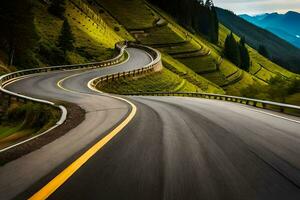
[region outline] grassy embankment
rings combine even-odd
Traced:
[[[41,133],[46,130],[55,125],[55,124],[59,119],[60,115],[60,111],[49,106],[37,104],[29,103],[25,104],[13,103],[6,112],[3,113],[0,117],[0,148],[4,148],[22,139]]]

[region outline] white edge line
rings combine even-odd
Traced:
[[[60,109],[62,113],[60,120],[52,127],[46,131],[42,133],[32,137],[28,139],[15,144],[0,150],[0,153],[4,152],[15,147],[35,139],[47,133],[64,123],[66,119],[67,115],[67,110],[64,106],[60,105],[59,106],[55,105],[55,103],[49,101],[50,105],[52,105]],[[21,76],[23,77],[17,77],[15,78],[17,79],[7,83],[5,83],[4,82],[3,90],[5,90],[4,87],[5,87],[15,82],[38,75],[46,73],[49,73],[47,72],[41,72],[43,73],[38,73],[34,74],[26,75],[27,77]],[[131,102],[125,99],[109,95],[107,96],[111,96],[113,98],[121,100],[127,102],[132,108],[136,106]],[[127,53],[128,57],[126,60],[121,63],[116,64],[111,66],[117,66],[125,63],[130,59],[130,55],[125,49],[123,50]],[[89,88],[98,93],[102,93],[102,92],[92,87],[91,88],[89,87]],[[85,70],[83,69],[75,69],[71,70],[62,70],[65,71],[74,71]],[[45,102],[44,100],[40,99],[36,99],[32,98],[32,99],[40,101]],[[151,55],[149,54],[150,57],[153,63],[153,59]],[[15,94],[19,95],[20,94],[14,93]],[[90,81],[88,84],[88,87],[89,85]]]
[[[66,108],[64,106],[60,105],[59,106],[55,105],[55,103],[49,101],[50,105],[51,105],[60,109],[62,113],[61,116],[60,120],[53,126],[44,132],[37,135],[29,138],[25,140],[12,145],[3,149],[0,149],[0,153],[2,153],[6,151],[21,145],[25,143],[35,139],[46,134],[52,130],[63,124],[66,120],[67,116],[68,113]],[[21,77],[17,77],[13,80],[8,80],[8,83],[6,82],[3,83],[3,89],[7,86],[15,82],[28,78],[39,75],[49,73],[47,72],[41,72],[43,73],[39,73],[22,76]],[[113,66],[117,66],[124,63],[128,61],[130,57],[130,54],[125,50],[128,56],[128,57],[126,60],[121,63],[119,63],[116,65],[111,65]],[[72,70],[62,70],[65,71],[78,71],[82,70],[83,71],[88,69],[74,69]],[[38,100],[45,101],[41,99],[36,99],[34,100]],[[20,94],[14,93],[18,95]],[[98,69],[93,69],[96,70]]]
[[[245,109],[260,113],[264,114],[278,118],[286,120],[292,122],[300,124],[300,121],[299,121],[292,119],[288,118],[278,115],[263,111],[251,108],[245,107]]]
[[[300,124],[300,121],[299,121],[292,119],[284,117],[279,115],[273,114],[272,113],[260,110],[259,110],[260,108],[255,109],[250,107],[249,105],[241,104],[233,102],[228,101],[224,101],[216,99],[209,99],[194,97],[183,97],[177,96],[174,98],[188,98],[204,100],[215,101],[228,103],[232,104],[231,103],[235,105],[239,105],[246,109],[247,110],[254,111],[252,112],[257,112],[259,113],[268,115],[274,117],[286,120],[292,122]]]
[[[61,105],[56,105],[55,103],[48,101],[44,101],[47,103],[45,104],[51,105],[55,107],[60,109],[61,111],[61,115],[60,119],[56,122],[56,124],[47,130],[39,134],[22,141],[0,150],[0,153],[2,153],[6,151],[21,145],[25,143],[35,139],[46,134],[52,130],[63,124],[66,120],[67,116],[68,113],[66,108],[65,107]],[[34,76],[38,75],[36,74],[32,75],[28,75],[27,77],[21,77],[18,79],[8,83],[3,87],[5,87],[13,83],[24,79],[29,78],[33,76]],[[33,99],[36,100],[45,102],[41,99]],[[17,94],[16,92],[15,94]]]

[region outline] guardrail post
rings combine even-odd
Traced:
[[[284,113],[284,109],[285,111],[284,107],[280,106],[280,112]]]
[[[3,110],[4,98],[4,92],[3,94],[0,90],[0,110]]]
[[[9,95],[4,95],[3,102],[3,107],[6,109],[10,107],[11,103],[11,96]]]

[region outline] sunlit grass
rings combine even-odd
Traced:
[[[122,94],[123,93],[146,92],[154,92],[158,91],[171,92],[180,92],[178,91],[193,92],[201,90],[196,86],[181,78],[167,69],[163,69],[162,71],[154,73],[153,74],[138,78],[123,78],[114,82],[110,84],[110,83],[102,85],[99,89],[105,92]]]

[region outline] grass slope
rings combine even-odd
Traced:
[[[67,54],[69,63],[79,63],[102,60],[112,57],[112,49],[115,43],[122,40],[116,33],[103,22],[100,26],[98,21],[94,21],[86,15],[84,11],[91,13],[91,11],[82,9],[79,7],[72,1],[67,1],[66,10],[66,15],[71,27],[71,29],[75,39],[74,43],[75,49]],[[56,47],[63,21],[62,20],[47,13],[47,5],[39,3],[36,3],[34,8],[35,18],[35,25],[40,38],[39,45],[45,47],[41,49],[47,49],[47,52],[38,52],[41,58],[41,64],[57,64],[52,62],[53,58],[49,56],[42,55],[57,49]]]
[[[142,77],[136,78],[126,78],[115,81],[111,84],[106,84],[102,85],[99,89],[105,92],[122,94],[126,93],[143,92],[147,92],[168,91],[175,92],[202,91],[198,87],[183,79],[178,75],[176,75],[167,69],[163,69],[162,71],[154,73],[150,75]]]
[[[125,4],[120,2],[121,0],[112,1],[98,0],[96,1],[112,14],[117,20],[123,24],[126,29],[130,30],[135,39],[140,42],[158,48],[163,54],[163,58],[164,64],[169,70],[190,82],[199,87],[204,91],[211,92],[225,92],[219,88],[222,87],[229,94],[240,95],[239,90],[247,87],[253,84],[261,85],[262,86],[268,84],[269,79],[276,76],[282,76],[288,78],[294,76],[294,74],[277,65],[260,55],[253,49],[249,47],[252,65],[249,73],[242,70],[227,60],[222,58],[224,41],[229,31],[226,27],[220,24],[220,45],[215,45],[210,43],[204,39],[199,35],[195,35],[178,25],[175,20],[162,10],[142,0],[133,0]],[[138,16],[138,21],[133,22],[127,19]],[[135,12],[125,12],[134,8]],[[190,70],[187,72],[188,67]]]
[[[30,136],[41,133],[46,130],[53,126],[58,120],[60,116],[60,111],[49,106],[36,104],[32,103],[25,104],[21,104],[14,102],[10,106],[7,111],[3,113],[0,117],[0,148],[6,147],[19,141]]]
[[[96,3],[97,2],[110,12],[112,16],[113,16],[123,25],[128,29],[131,30],[150,28],[154,26],[153,25],[157,19],[157,18],[153,12],[144,4],[144,1],[138,0],[132,0],[128,1],[120,0],[96,0]]]

